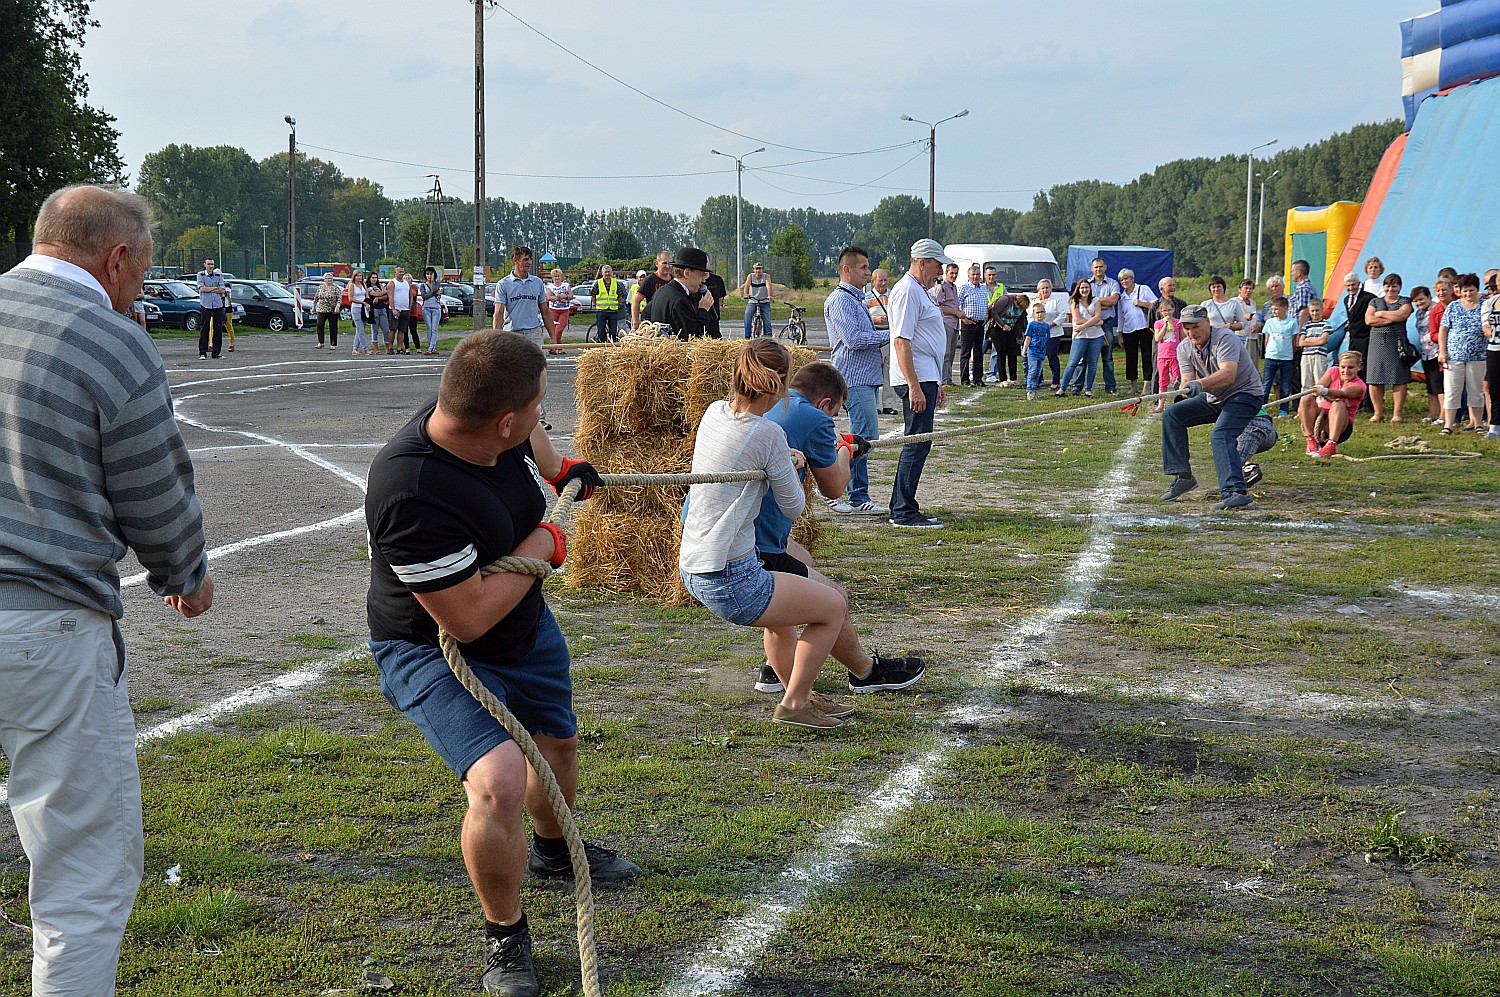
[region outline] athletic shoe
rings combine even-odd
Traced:
[[[897,415],[901,413],[898,410],[887,406],[888,407],[883,407],[878,410],[878,414],[883,415]]]
[[[1027,390],[1027,401],[1035,401],[1037,398],[1037,391]]]
[[[1500,439],[1500,426],[1492,425],[1486,433],[1483,439],[1492,440]]]
[[[1330,439],[1321,446],[1317,454],[1321,458],[1328,458],[1335,455],[1337,451],[1337,445],[1335,441]]]
[[[199,360],[205,360],[209,359],[208,354],[206,353],[200,353]]]
[[[780,694],[784,692],[784,685],[771,667],[768,662],[762,664],[758,678],[754,685],[756,691],[769,694]]]
[[[1161,501],[1172,501],[1193,490],[1199,485],[1196,478],[1190,474],[1176,476],[1166,492],[1161,497]]]
[[[928,529],[942,529],[942,523],[934,518],[924,517],[919,519],[899,521],[895,519],[889,519],[888,521],[891,526],[903,528]]]
[[[1090,398],[1094,398],[1094,393],[1090,390],[1086,390],[1082,392],[1084,397]],[[1109,392],[1110,394],[1114,394],[1114,392]]]
[[[324,344],[322,343],[318,343],[315,345],[315,349],[320,349],[318,350],[324,349]]]
[[[778,704],[773,712],[772,722],[814,730],[830,730],[842,726],[842,721],[824,714],[810,700],[797,710],[791,710],[783,704]]]
[[[639,876],[642,869],[613,851],[593,843],[585,842],[584,847],[592,882],[597,883],[626,881]],[[547,858],[540,854],[533,839],[530,846],[527,867],[528,876],[539,879],[563,879],[572,880],[574,876],[571,857],[566,853],[557,859]]]
[[[835,719],[842,719],[852,715],[855,711],[854,706],[841,703],[812,689],[809,693],[809,702],[826,716]]]
[[[485,993],[515,997],[536,997],[539,993],[539,985],[534,972],[531,935],[528,928],[503,938],[485,937],[485,962],[481,981]]]
[[[1305,436],[1306,446],[1306,454],[1309,456],[1317,456],[1319,447],[1315,439],[1311,436]]]
[[[854,508],[843,496],[835,499],[825,499],[826,505],[831,512],[842,514],[849,514],[854,512]]]
[[[908,688],[922,678],[926,670],[926,665],[920,657],[885,658],[874,654],[872,671],[862,678],[849,673],[848,686],[852,692],[862,694],[883,691],[894,691]]]
[[[868,500],[854,507],[852,511],[856,514],[860,515],[889,516],[890,509]]]
[[[1249,488],[1260,482],[1264,476],[1261,467],[1255,463],[1245,463],[1243,466],[1243,471],[1246,487]]]
[[[1222,511],[1230,511],[1253,508],[1255,504],[1254,500],[1248,494],[1240,493],[1233,493],[1211,506],[1212,509]]]

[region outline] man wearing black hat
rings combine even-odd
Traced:
[[[682,247],[672,262],[673,280],[659,289],[652,298],[650,308],[650,321],[668,324],[680,339],[708,336],[707,324],[713,304],[713,296],[704,292],[703,285],[710,273],[706,252],[695,247]]]

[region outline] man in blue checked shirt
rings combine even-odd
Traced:
[[[966,283],[959,287],[959,306],[964,315],[960,328],[960,385],[984,387],[983,368],[984,326],[989,306],[989,290],[981,278],[981,266],[976,263],[969,267]]]
[[[864,287],[870,278],[869,254],[862,248],[851,246],[843,249],[838,260],[840,283],[825,301],[825,321],[832,350],[832,361],[847,383],[848,397],[845,407],[848,413],[851,432],[866,439],[879,438],[878,403],[884,380],[883,349],[888,343],[887,333],[876,330],[865,302]],[[849,483],[846,496],[828,502],[829,508],[837,513],[888,516],[890,510],[873,502],[870,497],[867,457],[861,457],[851,462]]]

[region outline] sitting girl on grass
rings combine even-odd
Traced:
[[[767,629],[775,639],[766,641],[767,650],[793,659],[770,661],[776,673],[791,675],[772,721],[817,730],[841,727],[841,721],[829,713],[848,713],[842,706],[811,689],[844,623],[848,600],[839,590],[802,576],[766,570],[756,552],[754,523],[768,489],[786,517],[796,519],[806,500],[793,462],[802,456],[789,448],[785,431],[764,415],[787,398],[791,361],[787,349],[772,338],[746,341],[736,361],[730,400],[713,403],[703,417],[696,436],[692,467],[693,474],[764,470],[768,480],[692,485],[687,499],[679,561],[679,572],[688,591],[716,616],[736,625]]]
[[[1327,458],[1336,454],[1338,445],[1344,443],[1353,433],[1353,419],[1364,398],[1367,388],[1366,383],[1358,376],[1363,362],[1363,354],[1351,350],[1340,354],[1338,366],[1329,368],[1318,382],[1316,393],[1304,396],[1299,404],[1299,413],[1306,440],[1306,455],[1316,458]]]

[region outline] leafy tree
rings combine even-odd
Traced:
[[[157,210],[159,221],[157,240],[162,246],[177,244],[186,230],[196,226],[215,228],[213,222],[224,220],[226,240],[232,238],[242,245],[259,244],[259,225],[270,220],[278,197],[284,198],[284,184],[279,191],[270,184],[260,165],[242,149],[230,146],[200,147],[173,144],[143,158],[137,189]],[[217,245],[214,238],[205,243],[196,241],[186,248]]]
[[[0,238],[29,241],[36,212],[47,195],[61,186],[81,182],[123,183],[125,179],[117,145],[119,136],[114,117],[87,104],[87,77],[81,70],[80,51],[87,28],[94,26],[86,0],[0,0],[0,20],[5,36],[4,58],[0,58],[0,94],[4,94],[4,113],[0,115]]]
[[[599,241],[597,249],[597,256],[607,259],[634,259],[644,256],[644,250],[639,240],[629,230],[617,227],[606,231]]]
[[[800,225],[793,224],[782,229],[771,240],[768,251],[770,255],[788,258],[790,262],[791,270],[787,281],[793,288],[804,289],[812,286],[810,271],[811,259],[811,245],[806,232]]]
[[[205,253],[215,258],[220,267],[224,269],[224,261],[216,259],[218,257],[238,250],[238,246],[233,239],[227,236],[223,238],[223,252],[219,251],[219,233],[216,225],[203,225],[185,229],[173,243],[178,249],[189,252]],[[200,264],[202,259],[191,261]]]
[[[855,237],[857,242],[869,251],[871,260],[892,261],[903,268],[909,260],[911,244],[927,235],[927,209],[924,200],[910,195],[895,195],[884,198],[878,203],[867,224]]]

